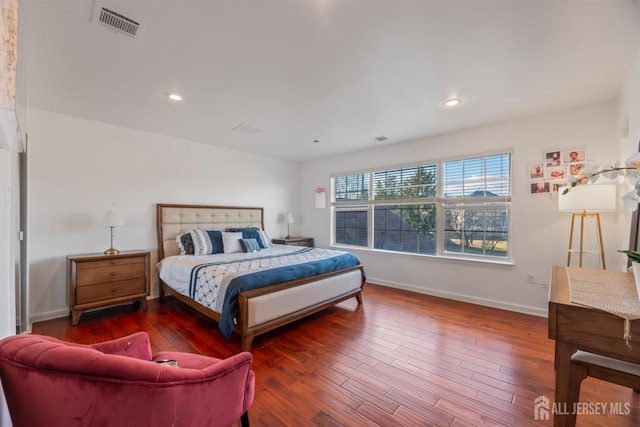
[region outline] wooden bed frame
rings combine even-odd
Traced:
[[[238,297],[239,312],[233,330],[241,337],[242,351],[249,351],[254,337],[327,308],[352,297],[356,298],[358,304],[362,304],[361,292],[364,285],[364,274],[362,265],[308,278],[277,284],[240,293]],[[263,207],[240,207],[176,204],[157,204],[158,261],[166,257],[179,254],[176,236],[190,229],[216,229],[223,230],[229,227],[238,227],[259,226],[264,230],[263,217]],[[255,323],[253,314],[261,310],[261,304],[272,304],[269,299],[279,294],[304,300],[306,294],[311,296],[314,292],[305,292],[325,285],[330,286],[348,278],[352,283],[355,279],[354,274],[359,274],[359,285],[350,289],[336,289],[335,293],[319,301],[315,300],[311,301],[302,308],[296,308],[288,312],[282,312],[277,317]],[[215,321],[220,321],[220,314],[179,293],[161,280],[160,298],[169,293],[182,302]]]

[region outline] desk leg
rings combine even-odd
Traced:
[[[575,387],[570,387],[571,382],[571,357],[577,349],[576,345],[561,341],[556,340],[555,363],[556,373],[555,396],[555,407],[557,412],[554,416],[554,427],[571,427],[575,426],[576,416],[573,410],[574,404],[578,400],[579,388],[575,391]]]

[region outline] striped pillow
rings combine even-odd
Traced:
[[[189,234],[191,235],[193,241],[194,247],[194,255],[208,255],[213,253],[213,246],[210,238],[208,233],[204,230],[197,229],[195,230],[189,230]]]
[[[240,244],[244,253],[256,252],[260,250],[261,249],[259,245],[257,240],[253,238],[248,238],[250,239],[242,239],[240,240]]]
[[[259,235],[259,231],[260,231],[258,227],[232,227],[227,229],[228,232],[242,232],[242,239],[256,239],[261,249],[265,247],[262,243]]]
[[[265,231],[261,230],[258,230],[258,234],[260,239],[259,242],[262,246],[263,248],[267,248],[271,247],[272,244],[268,236]]]

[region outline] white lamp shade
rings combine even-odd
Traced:
[[[290,224],[294,223],[294,219],[292,213],[287,213],[285,217],[285,222],[289,224]]]
[[[567,194],[563,194],[566,187],[559,188],[559,197],[558,210],[564,212],[600,212],[615,211],[616,207],[616,185],[593,185],[585,184],[583,185],[577,185],[571,189]]]
[[[103,223],[104,227],[118,227],[122,226],[122,220],[120,216],[118,211],[114,209],[110,209],[105,212]]]

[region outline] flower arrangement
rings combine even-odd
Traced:
[[[317,194],[321,194],[326,193],[326,188],[321,186],[319,186],[313,191]]]
[[[619,161],[613,164],[595,165],[587,166],[582,169],[575,175],[570,175],[568,181],[567,186],[562,194],[567,194],[571,189],[581,184],[594,183],[602,177],[609,179],[615,179],[621,176],[628,180],[634,188],[622,197],[625,207],[635,211],[640,203],[640,153],[635,153],[623,163]]]

